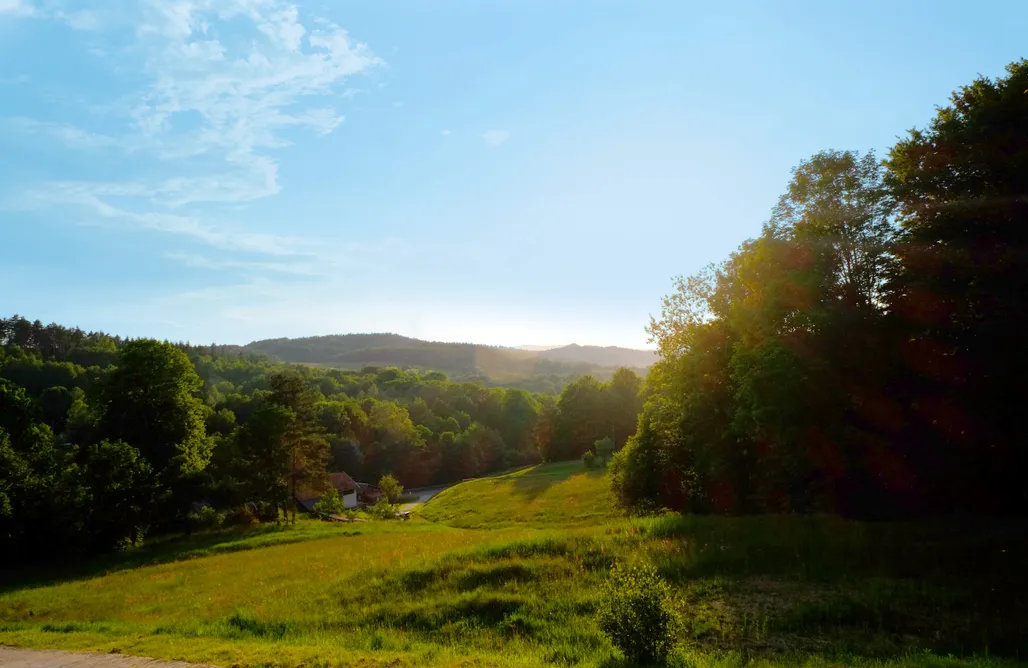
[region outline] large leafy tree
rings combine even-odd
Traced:
[[[635,431],[638,416],[642,409],[642,381],[636,373],[629,369],[623,367],[617,369],[606,389],[608,408],[608,419],[611,424],[612,437],[616,447],[621,447]]]
[[[265,503],[272,507],[276,517],[279,509],[291,508],[290,495],[294,469],[289,434],[294,427],[295,414],[286,407],[268,402],[256,410],[237,433],[235,445],[237,456],[225,464],[226,470],[233,472],[240,485],[244,501]]]
[[[94,548],[101,550],[115,549],[130,541],[134,545],[145,533],[148,527],[148,506],[153,500],[153,477],[151,467],[137,449],[123,442],[102,441],[86,449],[80,472],[81,480],[87,489],[82,499],[82,507],[87,510],[85,525]]]
[[[162,502],[153,508],[167,519],[174,519],[183,513],[193,499],[189,481],[206,467],[211,457],[211,443],[205,432],[203,401],[198,396],[202,383],[187,355],[170,344],[144,339],[127,343],[118,351],[118,363],[98,389],[96,407],[99,414],[98,429],[99,437],[112,442],[121,441],[137,449],[156,476],[156,484],[163,491]]]
[[[563,391],[558,401],[555,421],[553,438],[547,449],[546,456],[549,461],[576,459],[592,447],[595,441],[610,434],[607,406],[602,384],[593,377],[588,375],[571,382]]]
[[[406,408],[394,402],[381,401],[368,403],[368,427],[370,440],[365,451],[364,471],[366,475],[373,479],[402,468],[407,459],[424,446],[423,436],[414,425]]]
[[[882,322],[885,286],[892,260],[889,250],[893,234],[891,201],[883,186],[882,170],[873,156],[846,152],[823,152],[800,164],[761,236],[743,244],[727,262],[676,282],[676,291],[664,299],[661,316],[649,328],[663,359],[651,372],[650,387],[653,393],[644,413],[646,447],[635,445],[630,452],[657,452],[663,479],[654,484],[660,504],[697,511],[802,511],[837,508],[840,476],[861,462],[861,435],[849,428],[850,390],[868,380],[869,359],[881,353],[868,345]],[[618,470],[635,471],[624,459]]]
[[[5,380],[0,380],[0,563],[8,557],[27,556],[44,556],[57,540],[73,548],[81,537],[80,527],[74,514],[79,483],[74,473],[71,451],[58,447],[48,426],[43,423],[41,412],[24,390]]]
[[[995,80],[983,77],[958,90],[924,130],[914,130],[891,150],[887,163],[890,183],[901,208],[903,235],[895,251],[900,264],[890,305],[904,326],[902,360],[907,363],[914,438],[929,443],[934,456],[925,475],[936,481],[938,497],[965,509],[1028,510],[1028,493],[1019,476],[1028,462],[1021,415],[1028,364],[1021,335],[1028,327],[1028,84],[1028,59],[1011,64],[1005,77]],[[972,478],[964,474],[970,469],[983,473]]]

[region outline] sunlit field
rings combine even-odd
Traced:
[[[422,510],[422,516],[432,521],[465,528],[494,529],[513,525],[543,527],[596,525],[621,516],[611,495],[609,481],[602,470],[584,471],[581,462],[568,462],[542,466],[525,468],[511,473],[467,482],[444,491]]]
[[[402,665],[620,665],[617,655],[594,621],[600,587],[613,561],[651,561],[673,588],[681,620],[673,662],[683,665],[1004,665],[1025,654],[1022,562],[1025,546],[998,528],[856,523],[826,518],[625,518],[614,509],[606,476],[567,462],[464,483],[431,500],[410,522],[385,521],[340,525],[304,520],[295,528],[270,528],[208,534],[162,543],[63,573],[32,573],[6,585],[0,597],[0,644],[119,652],[229,666]]]

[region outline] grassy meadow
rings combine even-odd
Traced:
[[[585,471],[582,463],[575,461],[523,468],[509,473],[466,482],[444,491],[422,509],[422,516],[431,521],[456,527],[478,529],[495,529],[513,526],[550,527],[595,526],[620,518],[605,473],[599,470]]]
[[[334,524],[306,520],[293,527],[266,526],[163,541],[100,561],[50,571],[7,574],[0,586],[0,644],[116,652],[231,666],[614,666],[622,664],[593,619],[601,586],[613,561],[649,560],[673,587],[679,616],[675,665],[718,666],[764,665],[973,666],[1011,665],[1028,656],[1024,528],[1010,525],[870,524],[827,518],[767,517],[741,518],[684,517],[626,518],[614,511],[607,478],[574,462],[529,468],[452,487],[421,508],[413,520]]]

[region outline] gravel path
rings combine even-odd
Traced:
[[[174,661],[168,661],[114,654],[94,653],[80,653],[52,650],[34,650],[0,646],[0,665],[4,668],[213,668],[213,667]]]

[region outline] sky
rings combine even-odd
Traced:
[[[273,0],[0,0],[0,282],[0,313],[131,336],[209,343],[354,332],[393,332],[426,339],[510,345],[571,343],[645,347],[647,323],[677,274],[692,274],[757,234],[798,162],[822,149],[876,150],[881,155],[910,128],[923,127],[954,89],[1028,55],[1028,4],[1021,0],[907,2],[612,0]]]

